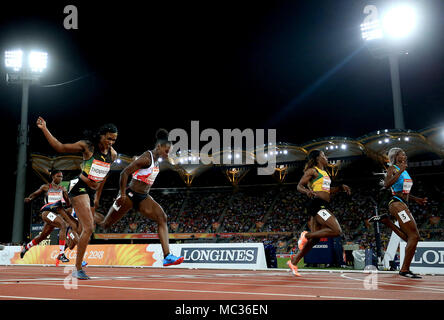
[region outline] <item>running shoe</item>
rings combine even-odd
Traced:
[[[89,264],[85,261],[82,261],[82,265],[81,263],[82,267],[88,266],[87,265]]]
[[[387,213],[386,215],[384,212],[384,214],[371,217],[368,221],[371,222],[378,222],[389,217]]]
[[[20,256],[22,260],[24,256],[28,250],[25,245],[24,245],[21,251]]]
[[[90,278],[90,277],[86,275],[86,273],[82,270],[74,270],[72,273],[72,277],[75,278],[82,280],[89,280]]]
[[[163,266],[168,266],[181,264],[184,260],[184,257],[177,257],[171,254],[169,254],[164,258],[163,262]]]
[[[289,260],[288,259],[287,264],[291,270],[293,274],[294,275],[298,277],[302,277],[301,276],[298,272],[298,267],[293,265],[291,262],[291,260]]]
[[[66,263],[70,261],[65,255],[66,254],[62,253],[58,255],[57,260],[62,261],[60,262]]]
[[[301,251],[307,242],[308,241],[305,236],[307,232],[308,231],[303,231],[301,234],[301,235],[298,241],[298,245],[299,251],[300,249]]]
[[[404,272],[400,271],[399,274],[401,276],[414,279],[421,279],[422,277],[418,275],[413,273],[409,270],[410,271]]]

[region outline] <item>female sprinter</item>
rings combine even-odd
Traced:
[[[168,140],[168,132],[164,129],[159,129],[156,134],[155,150],[145,152],[130,164],[121,172],[120,179],[120,191],[114,204],[109,210],[107,215],[99,225],[108,228],[119,220],[132,208],[139,211],[144,216],[155,221],[158,225],[158,232],[164,256],[163,265],[166,266],[181,264],[185,258],[177,257],[171,254],[169,248],[169,241],[167,221],[167,217],[161,206],[149,195],[149,191],[159,172],[159,158],[167,160],[171,144]],[[127,187],[128,178],[132,174],[132,179]]]
[[[415,253],[417,244],[420,237],[416,223],[407,205],[409,198],[421,205],[427,204],[427,198],[419,198],[410,194],[413,182],[406,170],[407,166],[407,157],[404,151],[400,148],[393,148],[388,151],[388,156],[390,163],[384,182],[384,188],[391,188],[392,193],[392,197],[388,204],[390,215],[398,220],[399,228],[392,222],[387,214],[372,217],[368,221],[380,221],[390,228],[402,239],[407,242],[403,264],[400,270],[399,275],[410,278],[418,279],[422,277],[415,274],[410,271],[410,265]]]
[[[344,185],[332,188],[330,186],[331,180],[325,169],[328,164],[328,160],[322,151],[314,150],[308,154],[308,161],[304,169],[304,173],[297,187],[298,191],[307,195],[310,199],[307,212],[310,216],[308,223],[311,232],[304,231],[301,235],[298,245],[300,250],[295,256],[290,259],[287,263],[295,276],[299,276],[297,265],[302,258],[319,242],[320,238],[332,237],[336,237],[342,234],[341,228],[337,220],[329,209],[330,196],[338,192],[343,191],[350,195],[351,191],[348,186]]]
[[[50,173],[52,179],[51,183],[42,185],[40,188],[23,200],[28,203],[44,193],[44,197],[45,205],[40,210],[44,224],[42,232],[26,245],[22,249],[20,256],[23,258],[27,251],[33,246],[38,244],[42,241],[56,228],[60,228],[59,239],[60,252],[56,259],[57,259],[57,265],[59,261],[65,262],[69,262],[64,253],[66,240],[67,229],[70,223],[67,221],[68,213],[65,212],[65,208],[69,206],[70,203],[66,189],[62,186],[60,184],[63,178],[63,173],[59,170],[55,170]],[[78,235],[74,232],[72,232],[74,238],[78,238]]]
[[[72,276],[79,279],[87,280],[89,278],[82,268],[82,262],[89,240],[94,229],[94,207],[98,205],[99,197],[96,197],[96,190],[99,195],[102,190],[111,166],[117,157],[117,153],[112,146],[115,142],[117,138],[117,128],[112,124],[108,124],[103,126],[94,134],[86,140],[81,140],[72,144],[64,144],[58,141],[49,131],[43,118],[39,117],[37,121],[37,125],[42,131],[49,144],[58,152],[63,153],[83,153],[82,171],[78,178],[72,181],[70,187],[69,196],[74,210],[79,219],[82,229],[77,246],[76,269],[73,271]]]

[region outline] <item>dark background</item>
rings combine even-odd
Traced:
[[[190,121],[199,120],[201,129],[276,128],[278,141],[302,144],[316,138],[333,135],[357,138],[369,132],[394,126],[389,66],[387,59],[376,60],[363,45],[360,30],[365,5],[380,2],[355,0],[315,1],[226,1],[211,1],[99,2],[95,1],[13,2],[0,12],[0,50],[4,51],[15,47],[43,49],[49,53],[49,65],[41,84],[56,84],[82,77],[79,81],[56,87],[31,87],[29,104],[29,151],[55,155],[34,123],[39,115],[45,118],[49,129],[61,142],[74,142],[80,139],[82,130],[95,128],[106,122],[114,122],[120,131],[115,148],[119,153],[134,155],[153,147],[155,130],[160,127],[190,129]],[[400,57],[400,72],[406,127],[415,130],[441,123],[444,117],[444,72],[444,2],[439,0],[417,1],[421,8],[421,27],[411,46],[410,54]],[[0,83],[0,110],[2,145],[3,192],[0,242],[11,241],[17,147],[17,127],[20,121],[21,87],[9,85],[3,79]],[[79,30],[66,30],[63,25],[65,6],[71,4],[77,6],[79,17]],[[27,194],[41,181],[28,169]],[[5,73],[3,60],[0,74],[4,79]]]

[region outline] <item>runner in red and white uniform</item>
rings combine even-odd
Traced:
[[[33,246],[38,244],[42,241],[56,228],[60,228],[59,237],[60,254],[57,257],[57,265],[60,261],[65,262],[69,262],[64,253],[65,249],[67,229],[70,225],[67,219],[69,214],[66,212],[67,208],[70,204],[69,198],[66,189],[62,186],[60,184],[63,178],[63,173],[59,170],[55,170],[51,172],[52,183],[44,184],[40,188],[23,200],[28,203],[43,194],[45,194],[45,205],[40,210],[44,226],[42,232],[26,245],[22,247],[21,258],[23,258],[27,251]],[[71,235],[74,239],[79,237],[74,230]]]
[[[159,158],[168,160],[168,154],[171,147],[171,143],[168,139],[168,132],[164,129],[159,129],[156,134],[156,142],[154,150],[145,152],[122,171],[120,177],[120,190],[117,198],[113,205],[109,210],[107,215],[102,222],[98,224],[107,229],[119,220],[132,208],[138,211],[144,216],[158,223],[158,233],[164,255],[163,265],[165,266],[181,264],[185,258],[175,256],[170,253],[167,221],[167,217],[161,206],[149,195],[149,191],[155,180],[159,172]],[[132,179],[127,187],[128,178],[132,174]]]

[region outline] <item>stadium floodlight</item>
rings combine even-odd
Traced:
[[[45,68],[46,70],[47,64],[48,55],[46,52],[32,51],[31,50],[28,57],[28,61],[29,67],[32,72],[41,73]]]
[[[406,4],[401,4],[390,9],[383,15],[382,19],[382,23],[384,35],[394,38],[403,38],[411,34],[415,28],[417,23],[417,17],[415,8],[413,6]]]
[[[47,66],[48,56],[47,52],[31,51],[27,54],[20,49],[5,51],[4,60],[5,58],[5,65],[7,69],[6,78],[7,83],[22,85],[21,121],[19,127],[16,184],[12,241],[12,243],[21,243],[23,240],[23,230],[24,204],[23,199],[25,195],[26,179],[27,146],[28,122],[28,110],[29,90],[31,85],[38,82],[43,72]]]
[[[7,68],[11,68],[15,71],[17,72],[18,71],[22,68],[23,52],[22,50],[12,50],[10,51],[5,51],[5,65]]]
[[[407,40],[414,32],[418,24],[418,8],[409,1],[403,1],[382,10],[380,15],[375,5],[366,5],[364,9],[365,18],[361,26],[361,33],[364,40],[373,56],[377,58],[388,58],[390,66],[395,125],[395,129],[405,129],[404,118],[402,106],[401,92],[399,74],[399,60],[398,55],[407,52]]]

